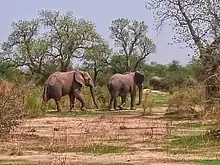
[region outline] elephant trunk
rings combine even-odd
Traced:
[[[98,106],[95,99],[94,89],[95,88],[91,86],[90,88],[90,92],[92,97],[92,99],[97,109],[98,109]]]
[[[141,85],[138,86],[139,92],[139,100],[138,104],[139,106],[142,102],[143,88],[143,86]]]

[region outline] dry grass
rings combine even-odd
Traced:
[[[201,136],[201,132],[207,131],[207,129],[198,131],[198,127],[184,125],[187,121],[186,118],[179,121],[183,114],[189,115],[189,109],[180,109],[183,107],[189,107],[196,110],[204,105],[203,98],[203,91],[198,89],[183,89],[175,92],[171,95],[156,95],[148,94],[144,95],[142,108],[135,111],[129,111],[123,110],[118,112],[94,111],[79,112],[77,111],[70,113],[64,112],[60,113],[54,112],[47,113],[47,110],[55,109],[55,103],[51,100],[46,104],[42,103],[42,87],[35,87],[30,84],[21,85],[17,84],[7,95],[4,99],[1,99],[1,114],[2,120],[0,120],[3,124],[5,132],[2,131],[6,138],[2,138],[2,142],[0,148],[0,161],[1,159],[1,154],[6,161],[11,154],[17,158],[24,158],[24,161],[45,164],[70,164],[74,162],[78,164],[107,162],[105,163],[127,163],[140,164],[146,161],[150,162],[154,161],[163,162],[163,161],[170,162],[171,155],[177,155],[189,161],[191,157],[186,154],[191,154],[199,159],[204,155],[197,154],[201,149],[199,148],[211,149],[206,151],[214,151],[212,143],[202,143]],[[108,106],[108,102],[109,96],[107,91],[102,88],[97,88],[96,92],[99,106],[104,108]],[[172,118],[164,116],[164,111],[155,111],[155,107],[163,106],[168,103],[170,107],[175,107],[178,113],[175,113],[176,117]],[[88,88],[83,89],[83,95],[86,101],[88,109],[93,109],[94,107]],[[69,108],[69,102],[68,97],[62,97],[62,106],[64,110]],[[200,118],[191,118],[189,120],[198,122]],[[180,125],[172,125],[176,123],[183,123],[183,129]],[[19,123],[18,121],[22,121],[22,117],[25,117],[23,122]],[[80,106],[77,101],[76,109]],[[194,149],[193,153],[188,151]],[[177,161],[178,157],[172,160]],[[179,132],[181,128],[184,132]],[[187,133],[187,136],[181,137]],[[40,156],[37,159],[36,155]]]

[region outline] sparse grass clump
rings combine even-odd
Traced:
[[[167,139],[164,146],[163,145],[164,150],[168,151],[169,153],[176,154],[181,154],[194,153],[205,154],[210,153],[211,155],[217,156],[215,155],[220,149],[220,141],[216,140],[211,138],[205,134],[200,134],[198,135],[193,135],[177,136],[173,136]],[[212,150],[212,154],[211,153]]]
[[[38,164],[26,162],[21,160],[22,161],[19,161],[15,160],[17,161],[11,160],[0,160],[0,165],[36,165]]]
[[[38,150],[46,150],[46,151],[62,153],[69,152],[82,152],[87,153],[102,154],[117,153],[130,152],[134,150],[131,148],[121,147],[106,145],[93,145],[85,147],[67,147],[61,146],[57,145],[59,146],[53,146],[45,148],[38,148]]]
[[[47,116],[58,116],[67,117],[65,116],[71,117],[86,116],[91,116],[100,114],[101,113],[91,111],[87,110],[89,111],[79,111],[73,110],[70,112],[62,112],[52,111],[47,113]]]
[[[103,164],[106,165],[135,165],[131,163],[110,163],[108,164]]]
[[[201,165],[219,165],[220,164],[220,160],[219,159],[213,160],[215,159],[209,159],[211,160],[206,159],[208,160],[199,160],[193,161],[200,164]]]
[[[152,102],[152,106],[155,107],[167,107],[168,105],[169,97],[170,97],[169,93],[150,93],[148,97],[151,101]]]

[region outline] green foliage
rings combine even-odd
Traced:
[[[100,107],[107,108],[109,103],[110,95],[110,94],[106,86],[102,86],[104,87],[96,87],[96,96],[98,103]]]
[[[205,160],[197,160],[192,162],[200,163],[198,164],[202,165],[219,165],[220,164],[220,160],[218,159],[209,159]]]
[[[210,98],[217,94],[217,90],[214,89],[218,83],[215,78],[211,78],[209,77],[219,72],[219,68],[220,62],[219,58],[220,54],[219,50],[220,40],[220,35],[219,31],[220,27],[220,6],[218,1],[213,1],[209,0],[205,1],[196,1],[192,4],[191,0],[178,1],[178,2],[170,0],[151,0],[146,3],[146,7],[153,12],[154,18],[154,22],[157,30],[162,30],[164,25],[168,23],[172,28],[175,33],[173,37],[174,43],[184,43],[188,47],[192,49],[197,56],[201,65],[198,69],[203,72],[196,77],[199,79],[209,79],[206,81],[207,89],[205,92],[206,98]]]
[[[20,70],[16,68],[9,62],[7,62],[1,61],[0,64],[0,79],[11,80],[13,80],[17,78],[21,77]]]
[[[39,13],[38,18],[29,21],[25,20],[21,20],[12,23],[12,32],[9,36],[7,41],[2,44],[2,49],[3,51],[1,55],[3,60],[11,61],[15,66],[20,66],[28,68],[28,71],[37,76],[44,76],[46,77],[56,70],[67,71],[71,66],[71,61],[76,58],[83,59],[85,50],[101,42],[102,40],[100,35],[96,32],[94,23],[81,18],[75,18],[71,12],[68,12],[63,15],[55,11],[55,12],[47,10],[40,10]],[[42,34],[42,28],[44,32]]]
[[[211,147],[212,149],[211,153],[212,151],[215,155],[215,151],[218,151],[219,149],[219,141],[211,139],[208,136],[199,134],[201,135],[191,135],[175,136],[169,137],[166,141],[164,146],[163,147],[165,150],[166,148],[169,153],[178,154],[187,154],[198,153],[198,152],[202,153],[206,153],[210,152]]]
[[[97,81],[98,79],[98,75],[99,75],[103,72],[107,71],[108,64],[107,64],[112,54],[112,50],[109,48],[108,44],[99,44],[101,45],[96,45],[91,48],[86,50],[85,54],[85,58],[83,66],[91,72],[92,72],[94,84],[98,85],[96,84],[98,83],[100,85],[99,81]]]
[[[46,110],[46,106],[43,105],[39,97],[40,96],[35,94],[35,93],[31,93],[27,96],[27,100],[25,106],[25,116],[31,117],[32,118],[44,115]]]
[[[75,17],[71,11],[62,14],[58,11],[42,10],[38,13],[38,17],[31,20],[21,20],[12,23],[12,31],[7,40],[2,45],[2,52],[0,58],[6,62],[9,61],[16,67],[22,67],[26,69],[24,72],[28,75],[28,80],[34,80],[34,83],[38,85],[42,85],[49,75],[56,71],[67,71],[72,69],[72,63],[76,58],[83,61],[83,63],[80,67],[90,72],[96,85],[101,86],[106,86],[106,83],[111,75],[115,73],[120,73],[137,70],[145,73],[146,80],[144,83],[144,87],[149,87],[147,81],[154,75],[166,78],[171,87],[176,86],[180,86],[189,76],[196,77],[201,74],[199,64],[195,62],[186,66],[186,67],[179,65],[178,61],[174,61],[167,65],[158,64],[154,63],[150,64],[146,64],[145,61],[148,56],[156,51],[156,46],[152,40],[147,37],[147,30],[148,26],[142,21],[130,20],[123,18],[113,20],[110,28],[110,37],[114,42],[117,49],[113,50],[105,40],[96,32],[95,25],[93,22],[80,18]],[[1,70],[0,77],[5,78],[9,77],[13,78],[17,73],[15,68],[8,70],[10,68],[5,68],[5,64],[0,64]]]
[[[123,65],[121,66],[126,68],[119,68],[120,66],[115,65],[115,61],[114,60],[111,64],[118,72],[129,71],[136,71],[141,64],[141,62],[145,60],[148,55],[156,51],[156,46],[151,39],[149,39],[146,35],[148,26],[144,23],[144,21],[139,22],[135,20],[133,21],[123,18],[118,18],[120,19],[113,20],[111,25],[109,28],[111,32],[110,38],[114,40],[115,44],[115,45],[119,50],[119,52],[115,55],[122,55],[122,57],[117,57],[122,59],[119,60]]]

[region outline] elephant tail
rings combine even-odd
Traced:
[[[43,99],[45,102],[49,100],[48,95],[48,84],[45,84],[44,87],[43,95]]]
[[[112,83],[109,82],[107,85],[108,90],[111,91],[112,87]]]

